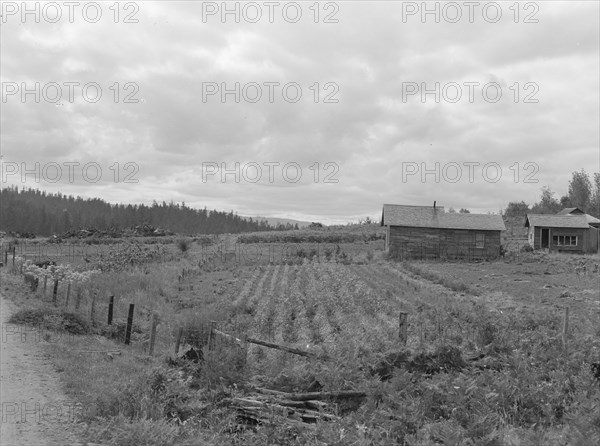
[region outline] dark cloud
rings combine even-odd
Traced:
[[[290,24],[276,14],[273,24],[264,19],[257,23],[221,23],[216,15],[203,22],[201,2],[139,2],[138,24],[103,22],[19,23],[19,19],[2,24],[2,81],[46,85],[51,82],[97,83],[103,92],[99,102],[85,101],[79,87],[71,104],[65,97],[57,104],[11,96],[1,104],[2,150],[5,162],[45,163],[58,162],[98,163],[105,173],[101,181],[26,182],[29,186],[121,202],[181,201],[201,207],[237,210],[242,215],[275,215],[334,222],[363,215],[376,216],[382,203],[428,204],[434,200],[448,207],[496,211],[513,199],[536,200],[542,185],[549,184],[564,194],[572,170],[597,170],[598,134],[598,4],[594,2],[537,3],[536,23],[522,23],[527,11],[521,8],[517,24],[508,3],[502,3],[502,21],[490,24],[476,13],[474,22],[421,21],[419,15],[402,17],[402,2],[341,2],[336,17],[340,23],[321,23],[328,11],[320,10],[320,23],[315,24],[309,3],[303,4],[303,20]],[[303,177],[298,183],[286,181],[279,168],[272,183],[264,169],[261,181],[221,181],[219,173],[204,182],[203,165],[224,162],[230,170],[236,163],[299,163]],[[408,163],[429,169],[471,162],[499,164],[503,177],[497,182],[485,181],[479,171],[475,182],[436,180],[434,174],[401,176]],[[206,96],[207,87],[233,88],[240,83],[239,103],[231,93],[222,104],[221,93]],[[503,97],[495,104],[481,96],[483,84],[500,85]],[[441,97],[406,94],[408,84],[431,89],[439,82]],[[303,96],[295,103],[283,96],[282,86],[297,82]],[[135,162],[137,183],[123,183],[124,163]],[[324,183],[326,162],[335,162],[337,183]],[[523,183],[527,162],[535,166],[537,183]],[[453,103],[446,98],[455,94],[451,82],[461,86],[461,100]],[[256,95],[255,83],[260,86],[263,98],[254,104],[244,98]],[[476,82],[474,102],[468,102],[468,82]],[[270,103],[268,83],[279,82]],[[114,162],[120,163],[120,181],[114,181]],[[538,103],[524,103],[527,95]],[[138,102],[124,103],[126,96]]]

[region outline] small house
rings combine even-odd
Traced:
[[[386,227],[386,250],[394,257],[403,259],[408,258],[418,258],[425,259],[430,258],[467,259],[472,260],[497,258],[500,254],[501,232],[506,229],[501,215],[488,214],[454,213],[445,212],[444,207],[437,207],[435,201],[433,206],[417,206],[384,204],[382,214],[381,225]]]
[[[556,252],[589,253],[598,253],[598,233],[600,225],[600,220],[575,208],[565,208],[557,214],[527,214],[525,225],[528,229],[528,243],[534,250],[541,249]]]

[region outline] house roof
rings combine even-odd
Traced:
[[[527,227],[532,226],[536,226],[564,228],[578,228],[587,229],[589,225],[586,215],[575,215],[571,214],[563,215],[541,214],[528,214],[526,219],[525,226]]]
[[[558,212],[556,215],[571,215],[584,214],[583,211],[576,207],[573,207],[569,208],[565,208]]]
[[[402,205],[384,204],[382,215],[382,226],[401,226],[431,228],[452,229],[491,230],[496,230],[501,231],[506,229],[501,215],[481,214],[459,213],[446,213],[443,207],[421,206],[410,206]]]
[[[600,224],[600,219],[594,217],[588,214],[584,214],[588,223],[588,224],[593,225]]]
[[[564,215],[572,217],[573,216],[585,216],[588,223],[588,224],[593,225],[600,225],[600,220],[596,218],[591,215],[583,213],[579,208],[565,208],[555,215]]]

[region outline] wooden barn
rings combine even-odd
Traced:
[[[382,214],[381,225],[387,227],[386,238],[386,248],[391,256],[402,259],[418,258],[423,259],[447,258],[452,259],[465,259],[472,260],[497,258],[500,254],[501,232],[506,229],[501,215],[460,213],[448,213],[434,202],[434,206],[415,206],[384,204]]]
[[[594,253],[598,252],[599,237],[598,236],[600,221],[594,217],[584,213],[575,208],[568,208],[555,215],[549,214],[527,214],[525,225],[528,229],[528,242],[533,249],[544,249],[555,252],[588,253]],[[575,209],[580,212],[573,212],[572,209]]]

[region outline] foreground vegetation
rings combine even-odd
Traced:
[[[532,308],[516,305],[518,281],[513,293],[468,284],[457,275],[447,276],[433,271],[440,268],[424,262],[399,264],[386,260],[378,249],[381,243],[361,240],[314,258],[304,249],[285,261],[244,264],[204,259],[200,243],[174,243],[151,257],[139,249],[140,262],[114,260],[115,265],[81,283],[81,302],[53,306],[50,298],[26,288],[19,276],[2,275],[25,307],[13,323],[44,323],[49,331],[47,349],[61,373],[68,392],[82,403],[81,417],[88,424],[88,441],[116,445],[248,444],[407,445],[453,444],[458,445],[600,445],[600,382],[595,378],[590,364],[600,362],[600,314],[592,296],[587,311],[573,313],[565,344],[562,337],[562,309],[549,304]],[[242,425],[238,411],[231,406],[231,398],[249,396],[257,387],[289,392],[357,390],[368,396],[351,406],[330,402],[328,410],[340,416],[337,420],[300,425],[272,413],[272,421],[257,425]],[[245,335],[293,347],[316,354],[308,358],[249,344],[242,347],[221,340],[212,351],[207,348],[209,321],[217,321],[219,330],[241,338]],[[204,361],[194,362],[174,358],[173,347],[179,327],[185,327],[184,350],[192,346],[203,349]],[[128,303],[136,303],[135,329],[131,346],[121,344]],[[147,357],[149,324],[155,311],[160,320],[154,357]],[[109,330],[105,324],[108,294],[117,296],[115,307],[116,324]],[[398,338],[398,313],[408,312],[408,338],[405,346]],[[573,293],[597,287],[597,277],[588,276],[572,286]],[[65,339],[58,336],[62,329],[74,334]],[[455,263],[455,268],[469,270],[470,265]],[[497,262],[496,270],[513,266]]]

